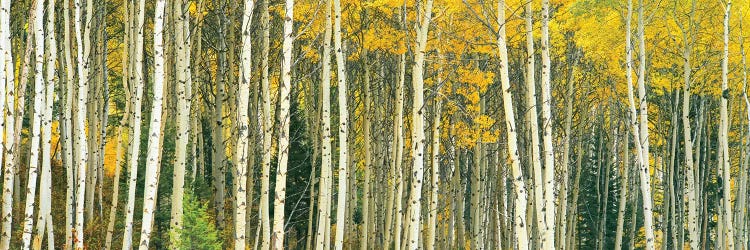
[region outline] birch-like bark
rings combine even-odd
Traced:
[[[135,210],[135,201],[139,156],[140,155],[142,112],[141,111],[144,86],[143,55],[144,26],[145,8],[145,0],[139,0],[138,5],[137,19],[131,27],[131,32],[135,41],[133,73],[131,79],[133,83],[135,91],[133,102],[133,118],[131,126],[133,140],[130,146],[129,178],[128,193],[128,199],[126,209],[126,215],[122,249],[132,249],[133,225],[133,218]],[[135,13],[135,8],[132,13]]]
[[[686,199],[688,213],[687,217],[688,231],[688,238],[690,249],[698,249],[699,239],[697,209],[697,202],[695,185],[694,164],[691,128],[689,116],[690,112],[690,105],[691,91],[690,93],[692,67],[691,62],[691,55],[695,36],[693,32],[693,19],[697,2],[693,0],[690,13],[688,30],[683,32],[683,41],[685,44],[683,52],[683,65],[684,87],[683,92],[682,115],[685,162],[685,175],[687,178],[685,185],[684,196]]]
[[[281,76],[282,80],[279,87],[280,92],[279,121],[278,161],[278,165],[276,174],[274,208],[273,236],[271,249],[279,250],[284,248],[284,225],[286,189],[287,166],[289,155],[289,149],[290,101],[292,65],[292,53],[294,37],[293,28],[293,18],[294,0],[285,0],[283,40],[282,50],[283,56],[281,63]]]
[[[270,149],[272,145],[273,125],[273,121],[271,115],[271,99],[269,83],[269,71],[268,59],[270,47],[270,35],[269,0],[263,0],[261,14],[261,25],[263,30],[261,64],[261,83],[263,103],[262,127],[263,149]],[[269,249],[271,232],[269,215],[270,167],[272,154],[272,150],[263,150],[262,166],[261,173],[261,193],[259,209],[259,219],[262,230],[261,249]]]
[[[371,89],[370,83],[369,68],[366,57],[367,57],[367,52],[366,49],[363,53],[364,61],[364,89],[362,90],[364,97],[364,107],[363,116],[364,122],[363,127],[364,139],[363,137],[365,159],[362,202],[362,214],[363,220],[362,231],[360,235],[360,250],[368,250],[368,245],[372,238],[370,234],[374,231],[372,227],[374,223],[371,219],[371,215],[373,212],[371,208],[371,204],[373,196],[370,183],[371,182],[372,164],[372,155],[371,126],[372,124],[370,114],[372,106],[371,102],[372,100],[370,91]]]
[[[722,171],[721,175],[723,179],[722,183],[723,197],[721,197],[723,204],[723,208],[724,230],[721,234],[722,241],[725,245],[726,249],[734,249],[734,230],[732,218],[731,190],[730,159],[728,141],[728,131],[729,123],[727,107],[730,94],[728,84],[729,37],[730,27],[730,13],[732,1],[730,0],[726,2],[724,18],[723,51],[722,64],[722,82],[721,86],[722,92],[720,108],[720,117],[719,146],[722,158],[720,163]]]
[[[621,177],[621,185],[619,201],[617,222],[615,240],[615,249],[622,249],[622,242],[624,231],[624,219],[626,208],[627,198],[628,194],[627,193],[629,180],[630,164],[630,159],[629,137],[626,132],[624,137],[623,152],[623,164]]]
[[[425,141],[424,126],[425,119],[423,107],[424,105],[424,64],[429,26],[432,16],[433,0],[426,0],[424,7],[418,6],[419,11],[418,16],[420,20],[415,27],[417,34],[415,48],[414,63],[412,67],[412,83],[414,93],[412,107],[412,126],[413,130],[412,135],[412,157],[413,161],[411,185],[411,190],[408,203],[409,210],[408,219],[408,249],[416,249],[420,248],[419,239],[421,220],[421,205],[422,187],[424,171],[424,145]]]
[[[549,22],[549,0],[542,0],[541,48],[542,60],[541,79],[542,101],[542,119],[543,141],[544,169],[543,177],[544,193],[544,202],[543,206],[545,226],[543,233],[542,248],[555,248],[555,215],[556,209],[554,203],[556,199],[555,186],[556,186],[555,175],[556,170],[555,165],[552,128],[553,124],[553,120],[551,108],[552,104],[551,79],[550,41]]]
[[[15,156],[14,147],[14,121],[15,115],[14,103],[15,99],[14,92],[14,65],[12,59],[12,49],[10,39],[10,0],[2,0],[0,3],[0,57],[0,85],[4,85],[4,89],[3,94],[6,99],[7,111],[4,117],[0,117],[5,119],[5,138],[3,152],[5,159],[5,165],[3,169],[3,173],[2,212],[2,234],[0,237],[0,249],[10,249],[12,217],[14,178],[16,170],[16,165],[14,165]],[[19,106],[24,105],[19,103]]]
[[[331,16],[332,0],[326,0],[325,13],[326,20],[325,25],[322,61],[322,77],[321,81],[322,95],[321,105],[322,113],[321,129],[322,137],[321,173],[319,185],[318,218],[318,223],[316,232],[315,249],[319,250],[328,249],[325,245],[325,237],[331,237],[325,233],[329,231],[330,225],[330,207],[332,179],[332,164],[331,133],[330,129],[331,125],[330,108],[331,57],[331,43],[332,29]]]
[[[545,211],[543,207],[545,205],[544,180],[542,169],[539,134],[536,86],[535,79],[535,53],[533,31],[533,12],[532,1],[527,1],[525,5],[525,11],[526,51],[526,70],[525,74],[526,94],[525,96],[528,109],[525,116],[528,125],[531,138],[530,151],[530,158],[533,171],[533,190],[535,218],[535,227],[537,231],[536,238],[540,241],[539,249],[545,249],[551,247],[546,231],[547,228]]]
[[[337,70],[337,82],[339,110],[339,159],[337,207],[336,220],[335,249],[339,250],[343,249],[343,239],[345,226],[345,220],[347,184],[347,180],[349,176],[347,165],[348,161],[348,132],[349,120],[348,116],[346,68],[346,52],[342,45],[341,8],[340,0],[333,0],[334,18],[333,31],[334,49],[336,58]],[[294,0],[287,0],[288,2]]]
[[[63,1],[64,33],[64,52],[66,68],[65,74],[66,78],[65,91],[65,107],[63,112],[64,118],[62,126],[63,128],[62,132],[64,137],[63,146],[65,148],[63,161],[66,173],[66,199],[65,222],[64,226],[65,232],[65,239],[64,248],[69,249],[73,247],[72,236],[72,228],[74,228],[74,204],[75,186],[73,185],[75,178],[75,166],[73,154],[75,150],[73,147],[73,123],[72,119],[73,105],[73,101],[75,93],[74,82],[74,78],[75,72],[73,68],[73,62],[71,52],[72,47],[70,29],[70,16],[69,12],[70,0]]]
[[[506,31],[505,0],[498,0],[497,21],[501,24],[498,33],[499,66],[500,72],[504,113],[506,129],[508,136],[508,153],[510,156],[510,162],[512,175],[513,189],[515,194],[514,209],[514,231],[516,238],[517,249],[521,250],[525,250],[529,249],[528,226],[526,219],[526,215],[527,193],[524,181],[525,181],[520,163],[520,156],[518,150],[517,132],[516,128],[512,94],[510,85]],[[458,242],[463,242],[460,238]]]
[[[401,246],[401,236],[403,231],[402,222],[402,218],[404,218],[404,210],[402,206],[403,194],[403,182],[404,182],[402,165],[403,161],[404,139],[403,131],[404,127],[403,115],[404,107],[404,93],[406,66],[406,55],[401,53],[399,61],[399,77],[396,90],[396,106],[394,130],[394,149],[393,166],[395,178],[395,186],[394,203],[393,207],[394,211],[393,239],[395,248]],[[390,240],[387,236],[386,241],[386,246],[390,248]]]
[[[747,217],[746,211],[747,207],[747,202],[748,176],[747,166],[750,165],[750,151],[746,151],[745,158],[741,166],[740,181],[739,187],[737,190],[737,196],[735,204],[735,219],[734,221],[738,223],[736,230],[736,240],[739,242],[738,245],[747,246],[748,242],[748,221],[745,220]],[[746,53],[744,47],[744,37],[740,36],[739,40],[742,69],[742,87],[743,97],[746,107],[748,123],[748,136],[750,136],[750,100],[747,94],[747,74]],[[740,20],[740,34],[742,34],[743,26],[742,20]],[[746,150],[750,150],[750,144],[746,144]]]
[[[183,8],[188,8],[189,4],[187,0],[177,0],[173,7],[174,26],[175,48],[175,57],[176,63],[175,67],[177,99],[177,106],[178,110],[176,120],[175,158],[174,162],[170,225],[170,229],[172,232],[172,246],[177,246],[180,241],[180,236],[182,228],[183,204],[187,149],[190,137],[190,120],[191,108],[192,78],[190,68],[191,51],[190,34],[190,23],[188,11],[183,11]]]
[[[560,194],[559,211],[559,226],[560,230],[557,231],[558,237],[556,240],[559,249],[563,250],[567,249],[567,237],[565,237],[567,230],[568,197],[570,160],[570,140],[572,136],[572,127],[573,109],[574,87],[573,78],[574,80],[574,70],[578,63],[577,51],[574,51],[572,56],[573,58],[573,63],[570,69],[567,84],[565,114],[566,114],[564,127],[565,133],[563,144],[563,148],[561,174]]]
[[[23,228],[22,241],[23,249],[30,249],[33,231],[36,193],[38,174],[40,148],[41,124],[45,100],[44,65],[45,44],[44,31],[44,1],[36,1],[35,6],[34,33],[35,49],[35,81],[34,88],[33,113],[31,128],[30,151],[29,156],[28,175],[26,191],[26,197]]]
[[[246,242],[246,228],[247,204],[246,196],[247,188],[248,154],[250,125],[248,111],[251,87],[252,69],[251,32],[252,14],[254,7],[254,0],[245,0],[244,5],[242,28],[241,76],[237,98],[237,122],[238,130],[237,146],[235,154],[237,163],[236,170],[236,174],[237,178],[235,188],[235,225],[234,246],[236,250],[244,250]]]
[[[42,146],[42,163],[39,199],[38,228],[37,235],[40,245],[46,232],[47,236],[47,243],[48,249],[55,249],[54,243],[53,220],[51,211],[52,193],[52,171],[51,158],[52,156],[51,147],[53,108],[55,92],[55,86],[57,70],[56,66],[57,56],[57,45],[55,36],[55,1],[48,1],[47,10],[46,35],[46,47],[47,49],[45,99],[43,111],[42,130],[42,136],[41,140]]]
[[[157,195],[158,181],[159,161],[161,149],[160,144],[162,121],[164,84],[165,76],[164,71],[166,67],[165,63],[163,37],[164,29],[165,6],[166,0],[157,0],[155,7],[154,32],[154,76],[153,91],[154,99],[152,104],[151,117],[149,127],[149,137],[146,162],[142,225],[139,247],[140,250],[147,250],[149,246],[152,229]]]
[[[641,121],[638,120],[634,95],[632,85],[632,55],[631,32],[632,6],[632,0],[628,0],[628,11],[626,23],[626,83],[628,86],[628,97],[630,105],[630,125],[636,145],[639,168],[640,185],[643,209],[646,241],[646,249],[651,250],[655,248],[655,242],[653,226],[653,218],[651,194],[650,169],[648,158],[648,132],[643,130],[644,126],[643,122],[647,123],[647,114],[643,114],[646,107],[644,79],[645,69],[645,45],[643,41],[643,5],[642,0],[639,0],[639,13],[638,32],[641,52],[639,56],[640,60],[638,86],[641,93]]]
[[[216,215],[216,226],[219,231],[223,231],[225,222],[225,207],[226,165],[226,148],[224,132],[225,128],[224,117],[224,101],[227,97],[226,88],[227,68],[227,46],[226,42],[228,21],[226,16],[227,0],[217,3],[218,18],[218,51],[216,81],[216,92],[214,99],[212,141],[212,167],[211,171],[213,192],[213,203]]]
[[[429,214],[427,226],[427,235],[425,241],[425,249],[435,249],[436,225],[438,209],[439,178],[440,174],[439,171],[440,165],[439,161],[440,143],[440,135],[442,100],[439,91],[439,85],[437,91],[438,93],[435,98],[432,133],[431,160],[432,165],[430,201],[429,206]],[[439,79],[437,84],[441,84]]]

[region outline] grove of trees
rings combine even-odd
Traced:
[[[0,167],[2,194],[0,249],[542,249],[750,249],[750,105],[745,26],[750,19],[750,1],[712,0],[296,0],[0,0]]]

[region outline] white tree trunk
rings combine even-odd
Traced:
[[[416,29],[417,33],[415,48],[415,54],[414,63],[412,69],[413,100],[412,113],[413,118],[412,123],[412,156],[413,160],[411,188],[408,204],[409,208],[408,221],[408,249],[420,249],[419,239],[421,220],[421,202],[424,161],[424,144],[425,140],[424,127],[424,112],[423,108],[424,104],[424,64],[429,26],[431,21],[432,13],[433,0],[427,0],[424,7],[418,5],[418,18],[420,21],[417,25]]]
[[[630,166],[629,141],[629,137],[626,132],[624,137],[623,154],[623,164],[621,177],[620,199],[619,197],[618,213],[616,230],[615,241],[615,249],[622,249],[622,242],[624,231],[624,221],[627,202],[627,193],[629,180]]]
[[[33,114],[31,128],[30,150],[29,157],[28,174],[22,239],[23,249],[30,249],[33,231],[36,193],[40,148],[41,122],[43,115],[43,107],[45,100],[44,75],[43,71],[44,67],[45,42],[44,37],[44,1],[37,1],[35,4],[34,35],[35,47],[35,76],[33,110]]]
[[[12,49],[10,41],[10,0],[2,0],[0,3],[0,57],[0,83],[4,88],[3,94],[5,98],[7,112],[3,112],[5,121],[5,138],[3,152],[5,160],[5,165],[3,169],[3,184],[2,201],[2,234],[0,237],[0,249],[9,249],[10,247],[12,216],[14,180],[16,170],[14,150],[14,118],[15,111],[14,106],[14,90],[15,86],[14,81],[14,65],[12,59]]]
[[[155,8],[154,33],[154,75],[153,92],[154,98],[152,106],[150,123],[149,128],[149,136],[146,162],[142,225],[139,247],[140,250],[147,250],[149,246],[152,231],[158,184],[159,158],[161,150],[160,145],[163,105],[163,95],[164,91],[163,87],[165,78],[165,65],[163,37],[165,9],[165,0],[157,0]]]
[[[404,143],[404,137],[403,133],[404,127],[403,115],[404,107],[404,94],[406,63],[406,55],[401,53],[399,63],[399,74],[398,84],[396,90],[396,106],[394,130],[394,150],[395,154],[393,167],[395,174],[395,183],[396,187],[394,201],[394,223],[393,227],[395,231],[393,235],[394,245],[397,248],[401,246],[401,237],[403,229],[402,224],[402,218],[404,218],[404,210],[402,206],[403,194],[403,174],[404,170],[402,170]],[[385,246],[390,248],[390,240],[386,240],[389,245]]]
[[[342,45],[341,10],[340,0],[333,0],[334,16],[333,37],[337,68],[337,79],[339,112],[339,159],[337,207],[336,222],[335,249],[339,250],[343,249],[343,240],[345,224],[346,196],[348,186],[347,181],[349,175],[347,167],[348,161],[348,132],[349,120],[348,115],[346,69],[346,57],[345,50]]]
[[[436,224],[438,212],[439,176],[440,176],[439,172],[440,164],[439,160],[440,148],[440,135],[442,100],[440,94],[437,94],[435,98],[432,134],[431,159],[432,165],[430,201],[429,206],[429,214],[427,228],[427,235],[425,241],[425,249],[435,249],[436,231]],[[441,84],[439,79],[437,84]],[[439,93],[439,86],[437,92]]]
[[[698,250],[699,240],[697,206],[698,201],[696,197],[694,167],[693,149],[690,120],[689,118],[690,110],[690,102],[691,94],[690,90],[692,65],[691,64],[691,56],[694,39],[693,26],[693,18],[697,1],[693,0],[689,21],[688,31],[683,31],[683,40],[685,44],[683,55],[684,87],[683,92],[682,115],[685,162],[685,175],[687,179],[685,183],[684,197],[687,204],[687,212],[688,238],[690,249]]]
[[[39,197],[40,207],[38,215],[38,228],[37,235],[40,245],[45,233],[47,233],[47,241],[48,249],[54,249],[54,245],[53,220],[51,211],[52,193],[52,186],[51,159],[52,155],[51,148],[52,124],[53,108],[55,93],[55,86],[57,70],[56,68],[57,54],[57,45],[55,37],[55,1],[48,1],[47,9],[46,38],[47,57],[46,82],[45,90],[46,92],[42,124],[42,165]]]
[[[66,92],[65,101],[63,129],[64,138],[63,147],[66,149],[64,153],[64,164],[66,172],[66,212],[64,228],[65,230],[65,241],[64,248],[69,249],[73,246],[72,237],[72,232],[71,228],[75,227],[74,220],[74,197],[75,193],[73,184],[75,179],[75,164],[73,160],[73,128],[72,117],[73,105],[73,101],[75,93],[74,84],[74,78],[75,72],[73,68],[73,62],[71,54],[72,45],[70,31],[70,16],[69,12],[70,0],[65,0],[63,3],[64,29],[64,47],[66,70],[66,83],[65,88]]]
[[[723,181],[719,182],[722,186],[723,194],[722,200],[723,208],[722,212],[724,221],[724,231],[721,233],[722,237],[722,242],[727,249],[734,249],[734,234],[732,217],[731,190],[730,159],[728,141],[728,132],[729,122],[727,109],[729,96],[728,79],[729,41],[731,0],[726,2],[724,21],[723,48],[722,69],[722,82],[721,86],[722,92],[720,111],[720,124],[719,139],[721,156],[721,168]]]
[[[528,228],[526,221],[526,214],[527,194],[525,186],[523,172],[520,165],[520,158],[518,150],[517,133],[516,129],[512,95],[510,87],[508,64],[508,55],[506,41],[506,25],[501,25],[498,34],[498,45],[500,60],[500,71],[505,119],[506,130],[508,134],[508,153],[510,156],[510,160],[513,182],[513,189],[515,194],[514,217],[514,231],[517,241],[516,243],[519,250],[525,250],[529,249]],[[497,6],[498,10],[497,15],[498,23],[505,24],[505,0],[499,0]]]
[[[129,176],[128,195],[128,199],[126,209],[126,215],[122,249],[132,249],[133,225],[133,218],[135,210],[135,199],[136,191],[138,166],[141,140],[141,134],[142,112],[141,113],[144,83],[143,68],[143,50],[144,30],[143,26],[145,13],[145,0],[138,1],[137,18],[133,25],[131,32],[135,41],[134,55],[133,80],[135,91],[133,102],[133,118],[131,126],[133,139],[130,148]],[[132,13],[135,13],[135,8]]]
[[[289,154],[289,143],[290,104],[292,57],[292,53],[294,37],[293,28],[293,16],[294,0],[286,0],[285,3],[283,39],[283,44],[282,48],[283,56],[281,63],[281,76],[282,80],[279,87],[280,91],[279,102],[280,100],[279,119],[280,123],[278,149],[278,164],[276,177],[274,207],[273,237],[271,249],[284,249],[284,231],[285,225],[284,223],[285,209],[287,165]]]
[[[542,119],[543,141],[544,169],[543,177],[544,193],[544,202],[543,207],[545,223],[543,234],[542,248],[547,249],[556,247],[555,242],[555,215],[556,209],[554,203],[556,199],[555,188],[556,184],[555,177],[555,164],[553,142],[553,133],[552,128],[553,124],[553,120],[551,108],[552,104],[551,77],[551,72],[549,22],[549,0],[542,0],[542,15],[541,38],[542,65],[541,74],[542,106]]]
[[[173,5],[174,27],[176,61],[175,70],[176,75],[177,107],[176,127],[175,158],[174,162],[170,225],[172,233],[172,246],[176,246],[180,241],[180,236],[182,228],[183,202],[184,194],[185,172],[187,161],[187,146],[190,138],[190,122],[192,91],[192,78],[190,68],[191,53],[190,32],[190,25],[189,14],[182,8],[188,8],[189,4],[187,0],[180,0]]]
[[[647,121],[647,114],[641,114],[641,119],[639,122],[637,113],[632,82],[632,51],[631,34],[632,0],[628,0],[628,12],[626,22],[626,83],[628,86],[628,96],[630,107],[630,125],[636,147],[639,168],[640,186],[643,205],[644,222],[646,241],[646,249],[653,250],[655,246],[655,242],[653,226],[653,218],[651,194],[650,169],[648,158],[648,132],[643,130],[643,123]],[[645,86],[643,86],[642,77],[639,77],[639,91],[642,86],[643,88],[641,95],[641,112],[644,112],[645,106]],[[639,11],[639,37],[642,36],[643,23],[642,18],[642,0],[641,1]],[[642,76],[645,72],[645,55],[641,55],[641,59],[639,73]],[[641,43],[641,54],[645,53],[645,48]]]
[[[270,243],[270,220],[269,215],[270,167],[272,154],[272,150],[266,150],[271,148],[272,144],[273,126],[273,122],[271,114],[271,97],[269,85],[268,58],[270,46],[269,40],[270,36],[270,28],[268,4],[268,0],[263,0],[261,25],[263,30],[261,64],[262,75],[261,82],[263,104],[262,109],[262,132],[261,136],[263,141],[263,151],[261,175],[261,183],[259,213],[259,219],[262,230],[261,249],[269,249]]]
[[[250,86],[252,76],[251,31],[252,14],[254,7],[254,0],[245,0],[244,7],[242,29],[241,76],[237,102],[238,106],[237,111],[238,132],[237,147],[235,155],[237,158],[236,174],[237,178],[235,188],[235,228],[234,245],[236,250],[244,250],[246,241],[246,226],[247,184],[248,158],[250,124],[249,120],[248,111],[251,87]]]
[[[319,250],[328,249],[325,245],[325,239],[330,236],[326,234],[330,227],[330,215],[331,217],[330,207],[332,180],[332,153],[330,124],[331,120],[330,107],[331,58],[331,41],[332,31],[331,16],[332,0],[327,0],[325,7],[325,18],[326,16],[323,46],[322,65],[322,78],[321,83],[322,93],[321,107],[322,111],[321,132],[322,142],[321,169],[321,173],[319,185],[318,218],[315,245],[315,249]]]

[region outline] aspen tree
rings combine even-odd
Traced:
[[[626,208],[627,198],[628,194],[627,194],[629,179],[630,168],[629,137],[626,132],[623,139],[624,140],[623,147],[623,163],[622,172],[620,176],[621,181],[620,194],[618,209],[618,213],[616,230],[615,241],[615,249],[622,249],[622,242],[624,231],[624,219]]]
[[[549,0],[542,0],[541,48],[542,60],[541,79],[542,101],[542,119],[543,141],[544,169],[543,177],[544,193],[544,202],[543,207],[545,223],[543,234],[542,248],[555,248],[555,215],[556,209],[554,203],[556,199],[555,188],[556,184],[555,177],[556,168],[555,163],[553,141],[553,133],[552,128],[553,124],[553,120],[551,108],[552,104],[551,77],[550,43],[549,20],[549,11],[550,5]]]
[[[366,57],[367,57],[367,52],[366,48],[363,52],[364,62],[364,84],[363,88],[364,102],[363,120],[364,118],[363,131],[363,140],[364,146],[363,148],[365,157],[362,203],[363,224],[360,236],[360,249],[367,250],[371,237],[370,232],[374,231],[372,227],[373,222],[370,217],[373,212],[371,208],[372,194],[372,189],[370,183],[371,179],[372,157],[372,149],[371,126],[372,124],[370,115],[372,104],[369,69]]]
[[[78,88],[76,107],[76,122],[75,126],[78,130],[76,134],[75,146],[79,151],[77,155],[77,173],[76,196],[75,223],[76,237],[75,248],[84,248],[84,205],[86,185],[86,170],[88,159],[87,139],[83,128],[87,127],[85,119],[87,112],[86,103],[88,100],[88,69],[90,61],[88,55],[90,51],[89,41],[89,33],[83,34],[81,27],[83,21],[81,17],[81,12],[83,7],[80,0],[74,0],[75,10],[75,29],[77,49],[78,73]]]
[[[687,178],[685,185],[684,195],[686,199],[688,215],[687,214],[688,237],[690,249],[698,249],[699,237],[697,219],[697,203],[695,186],[694,163],[691,129],[689,116],[690,112],[690,105],[691,91],[690,93],[692,67],[691,62],[691,58],[692,50],[695,38],[693,23],[696,5],[696,1],[692,0],[691,8],[689,16],[689,23],[686,31],[681,25],[680,27],[683,31],[683,42],[685,43],[682,54],[683,60],[683,67],[684,85],[683,92],[682,115],[685,162],[685,175]]]
[[[394,149],[393,151],[395,155],[393,162],[393,167],[395,174],[395,184],[396,186],[393,209],[395,210],[394,216],[394,224],[392,227],[395,232],[393,234],[394,245],[398,248],[401,244],[401,236],[403,231],[402,222],[405,212],[402,205],[404,180],[403,175],[404,170],[402,168],[403,161],[404,139],[403,131],[404,129],[403,113],[404,105],[404,92],[406,68],[406,55],[401,53],[399,60],[399,77],[396,90],[396,106],[394,130]],[[387,238],[386,242],[389,246],[390,240]]]
[[[157,195],[159,163],[158,159],[161,151],[159,144],[162,134],[160,133],[163,108],[163,86],[165,78],[164,49],[163,39],[165,10],[165,0],[157,0],[155,8],[154,31],[154,75],[153,92],[154,98],[152,106],[149,128],[149,136],[146,163],[143,208],[142,226],[139,247],[140,250],[147,250],[149,246],[152,229]]]
[[[35,75],[33,110],[33,115],[32,119],[28,174],[26,193],[22,241],[23,249],[30,249],[31,247],[34,222],[34,217],[36,193],[38,174],[40,148],[41,124],[45,99],[44,72],[43,74],[45,60],[44,59],[45,50],[44,25],[44,1],[37,0],[35,4],[34,34],[35,48]]]
[[[132,131],[132,138],[138,138],[132,140],[130,147],[129,177],[128,194],[128,199],[126,209],[126,215],[122,249],[132,249],[133,225],[133,218],[135,210],[135,206],[138,165],[138,159],[140,154],[142,113],[141,111],[144,86],[143,53],[144,27],[145,9],[145,0],[138,0],[137,17],[131,31],[134,36],[135,43],[134,56],[133,78],[131,78],[135,91],[133,102],[133,118],[131,127]],[[136,13],[134,8],[132,13]]]
[[[728,0],[725,7],[724,20],[723,46],[722,69],[722,82],[721,86],[722,92],[720,107],[720,117],[719,144],[721,155],[720,168],[722,172],[721,175],[723,179],[722,187],[723,193],[722,201],[723,209],[722,213],[724,221],[719,224],[724,226],[724,231],[721,233],[722,237],[721,241],[725,244],[726,249],[734,249],[734,230],[732,218],[731,189],[731,177],[730,173],[731,169],[728,141],[728,131],[729,123],[727,107],[729,95],[728,79],[729,41],[730,12],[732,1]]]
[[[525,186],[523,172],[520,165],[520,158],[518,150],[518,146],[512,93],[510,87],[510,83],[508,65],[508,55],[506,41],[505,0],[498,0],[497,20],[500,25],[498,32],[498,37],[499,63],[505,120],[506,130],[508,134],[508,152],[510,159],[513,183],[513,188],[515,195],[514,218],[514,231],[516,235],[516,242],[518,250],[524,250],[529,249],[528,228],[526,221],[526,214],[527,194]]]
[[[191,123],[190,125],[192,82],[190,60],[191,53],[189,12],[183,11],[183,7],[188,8],[189,4],[187,0],[177,0],[173,7],[174,26],[175,48],[175,58],[176,62],[175,67],[177,99],[177,106],[178,110],[176,120],[175,158],[174,162],[172,194],[172,203],[170,225],[172,233],[173,246],[180,241],[180,233],[182,229],[183,205],[184,190],[187,149]]]
[[[440,89],[439,85],[437,89],[438,94],[435,96],[432,133],[431,158],[432,169],[431,178],[431,187],[429,209],[429,214],[427,227],[427,235],[425,241],[425,249],[435,249],[436,225],[438,210],[439,177],[439,171],[440,165],[439,161],[440,145],[440,135],[442,100],[439,93]],[[438,78],[437,84],[441,84],[441,80]]]
[[[736,231],[737,244],[745,246],[748,244],[748,237],[747,233],[748,229],[748,223],[746,219],[748,215],[746,214],[747,204],[748,175],[748,171],[741,171],[740,178],[739,187],[737,191],[737,196],[735,204],[735,217],[734,221],[738,224]],[[750,99],[748,99],[747,90],[747,74],[746,53],[744,47],[744,37],[740,36],[739,40],[742,69],[742,81],[743,97],[746,108],[748,123],[748,135],[750,135]],[[741,169],[747,169],[747,166],[750,165],[750,154],[746,154]],[[739,28],[742,35],[743,21],[744,20],[740,20]],[[750,150],[750,145],[748,145],[746,150]]]
[[[72,119],[73,107],[73,101],[75,93],[74,82],[74,78],[75,72],[73,68],[73,62],[71,54],[72,45],[70,31],[70,16],[69,12],[70,0],[63,1],[64,31],[64,52],[66,68],[65,72],[66,78],[65,91],[66,89],[65,98],[63,129],[64,138],[63,145],[65,149],[63,162],[66,169],[66,212],[64,228],[65,230],[65,242],[64,247],[67,249],[72,247],[72,232],[71,228],[75,227],[74,220],[74,200],[75,166],[73,154],[73,123]]]
[[[632,0],[628,0],[628,13],[626,17],[626,83],[628,86],[628,95],[630,110],[630,129],[633,134],[638,159],[640,184],[644,218],[644,222],[646,241],[646,249],[651,250],[655,248],[655,240],[653,226],[653,216],[651,194],[650,169],[648,158],[648,132],[641,131],[644,126],[642,123],[647,122],[647,114],[641,113],[641,121],[638,120],[638,114],[636,107],[632,84],[632,51],[631,36]],[[642,0],[639,0],[639,10],[638,35],[641,42],[641,52],[639,56],[640,60],[638,86],[641,93],[641,112],[644,112],[646,106],[644,81],[645,65],[645,46],[642,41],[643,37],[643,7]]]
[[[246,225],[247,199],[246,201],[247,183],[248,160],[249,136],[250,128],[248,112],[250,89],[250,82],[252,77],[251,28],[252,15],[254,4],[254,0],[245,0],[244,5],[242,31],[241,77],[237,99],[238,106],[237,111],[238,132],[237,147],[235,155],[237,162],[236,172],[238,178],[236,182],[235,193],[235,227],[234,246],[236,250],[244,250],[246,241]]]
[[[55,93],[55,79],[57,72],[56,66],[57,56],[57,45],[55,35],[55,1],[48,1],[47,9],[46,36],[46,47],[47,49],[45,99],[42,126],[42,166],[40,182],[39,202],[40,209],[39,209],[37,226],[38,228],[37,235],[40,244],[46,232],[47,238],[48,249],[54,249],[54,239],[52,209],[51,205],[52,199],[52,172],[51,158],[52,156],[51,147],[53,108]]]
[[[419,236],[421,221],[421,202],[424,162],[424,145],[425,141],[424,128],[424,82],[423,75],[427,41],[429,27],[432,15],[433,0],[426,0],[424,6],[418,5],[418,22],[415,28],[417,33],[415,49],[414,63],[412,67],[412,84],[414,93],[412,107],[412,157],[413,161],[411,186],[411,190],[408,203],[409,210],[408,219],[409,223],[407,229],[408,249],[417,249],[420,247],[419,240]]]
[[[224,133],[225,128],[224,119],[224,101],[227,97],[226,88],[227,68],[227,52],[226,35],[228,21],[226,15],[227,1],[225,0],[218,3],[218,43],[218,52],[216,80],[216,92],[214,99],[212,138],[212,163],[211,176],[213,191],[214,191],[213,200],[214,207],[216,214],[216,224],[219,231],[223,231],[225,220],[225,177],[226,171],[225,167],[226,149]]]
[[[567,238],[565,236],[567,232],[568,194],[570,159],[570,141],[572,134],[573,103],[574,93],[574,70],[578,63],[577,51],[574,51],[572,56],[573,58],[573,62],[569,71],[569,75],[567,81],[566,104],[565,109],[565,120],[564,127],[565,135],[563,139],[563,147],[561,173],[561,181],[559,193],[560,193],[559,212],[559,230],[557,230],[558,237],[556,241],[558,245],[558,248],[564,250],[567,246],[566,242]]]
[[[293,26],[293,18],[294,0],[286,0],[285,4],[283,38],[281,68],[280,96],[279,121],[278,164],[276,176],[274,207],[273,237],[271,249],[284,249],[284,226],[286,190],[287,167],[289,152],[290,99],[292,66],[292,52],[294,39]]]
[[[335,249],[339,250],[343,249],[343,241],[345,220],[347,184],[347,180],[349,173],[347,168],[348,160],[348,132],[349,120],[348,116],[346,68],[346,52],[342,44],[341,11],[340,0],[333,0],[334,16],[333,32],[334,48],[336,57],[338,98],[339,108],[339,168],[338,177],[339,175],[338,186],[336,223]]]
[[[261,14],[261,25],[263,32],[262,42],[261,69],[261,85],[263,102],[262,111],[262,131],[263,149],[263,153],[261,175],[261,193],[259,209],[259,218],[262,229],[261,249],[269,249],[271,236],[270,219],[269,215],[270,169],[272,150],[268,150],[272,147],[273,123],[271,112],[271,97],[269,85],[269,68],[268,59],[270,47],[270,35],[269,0],[263,0]]]
[[[321,103],[322,115],[321,128],[322,138],[321,173],[319,185],[318,214],[318,223],[316,232],[315,249],[321,250],[329,248],[325,244],[325,238],[331,236],[326,234],[330,229],[330,207],[332,180],[332,162],[331,135],[330,126],[331,128],[330,106],[331,58],[331,41],[332,31],[331,16],[332,0],[327,0],[325,4],[325,26],[323,46],[322,65],[321,93],[322,97]]]
[[[15,154],[14,150],[14,115],[15,111],[14,106],[15,97],[14,92],[14,67],[12,59],[12,51],[10,39],[10,0],[0,0],[0,56],[4,57],[0,59],[0,85],[4,84],[4,97],[6,98],[7,112],[5,112],[5,138],[3,152],[5,159],[5,165],[3,169],[3,174],[2,215],[2,234],[0,237],[0,249],[10,249],[12,216],[13,200],[14,178],[16,170],[16,165],[14,165]],[[19,102],[19,106],[24,105]]]
[[[533,203],[535,207],[536,228],[538,232],[535,236],[540,240],[540,249],[545,249],[549,248],[550,239],[547,238],[547,224],[544,206],[546,204],[545,199],[545,188],[544,177],[542,171],[542,167],[540,147],[537,102],[535,70],[535,52],[533,32],[533,9],[531,0],[525,3],[525,12],[524,17],[526,30],[526,70],[525,74],[526,92],[526,99],[528,110],[525,117],[529,128],[531,138],[530,151],[531,153],[530,158],[533,168]]]

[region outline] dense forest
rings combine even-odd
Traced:
[[[0,249],[517,249],[750,249],[750,98],[748,94],[746,38],[750,37],[750,1],[709,0],[248,0],[0,0],[0,157],[2,194]]]

